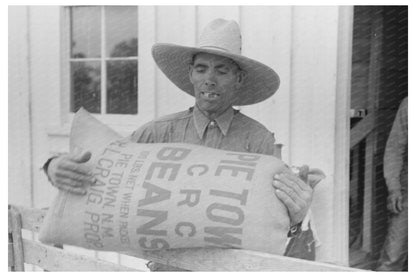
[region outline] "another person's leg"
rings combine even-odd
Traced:
[[[404,196],[403,205],[403,211],[396,215],[391,215],[389,222],[388,232],[381,255],[379,261],[378,266],[376,270],[381,271],[402,271],[406,262],[408,253],[408,205],[407,192]]]

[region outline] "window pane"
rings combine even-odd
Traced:
[[[100,7],[71,7],[71,58],[93,58],[100,57],[100,50],[101,46],[100,41],[101,37],[100,16]]]
[[[138,99],[137,94],[137,61],[108,61],[107,64],[107,113],[126,114],[137,114]]]
[[[137,27],[138,23],[137,12],[137,7],[129,6],[124,7],[105,7],[106,29],[106,53],[107,57],[126,57],[137,56],[137,39],[138,31]]]
[[[71,108],[72,112],[76,112],[81,106],[87,110],[92,113],[100,113],[101,109],[100,93],[100,89],[101,77],[100,62],[71,62]]]

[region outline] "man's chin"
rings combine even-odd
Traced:
[[[214,113],[218,111],[219,109],[217,105],[213,105],[213,103],[208,103],[204,102],[202,103],[198,103],[198,108],[199,106],[200,110],[210,113]]]

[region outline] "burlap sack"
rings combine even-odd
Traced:
[[[289,218],[285,206],[276,198],[272,184],[272,177],[275,173],[288,170],[283,162],[271,156],[218,150],[189,144],[139,144],[129,142],[92,117],[84,110],[80,110],[74,117],[71,133],[71,149],[78,147],[92,151],[92,157],[89,162],[98,181],[94,186],[89,187],[86,195],[79,196],[63,192],[59,192],[48,213],[40,232],[39,241],[50,244],[69,244],[102,251],[133,251],[175,248],[208,247],[242,248],[277,254],[284,252],[289,226]]]

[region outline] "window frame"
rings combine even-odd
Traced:
[[[114,58],[103,56],[96,58],[71,58],[71,54],[70,43],[71,39],[70,26],[70,8],[73,6],[64,6],[62,9],[62,20],[63,18],[61,34],[61,73],[62,79],[61,116],[62,122],[66,125],[71,123],[75,113],[71,111],[71,95],[70,84],[71,80],[70,65],[71,61],[100,61],[101,73],[101,77],[106,76],[106,62],[113,60],[136,60],[138,64],[137,76],[138,84],[138,101],[137,114],[105,114],[107,101],[106,96],[107,92],[106,87],[107,82],[106,78],[101,78],[101,114],[92,113],[97,119],[110,126],[117,129],[117,131],[124,131],[128,129],[132,132],[134,127],[136,128],[140,125],[134,123],[138,121],[138,117],[142,112],[140,103],[139,72],[139,63],[140,57],[139,50],[137,57],[120,57]],[[105,12],[104,14],[105,5],[100,5],[101,19],[101,27],[105,22]],[[101,28],[101,41],[105,41],[105,28]],[[138,13],[137,27],[138,33],[138,41],[139,39],[139,17],[139,8],[137,5]],[[104,53],[105,47],[104,42],[101,45],[101,53]]]

